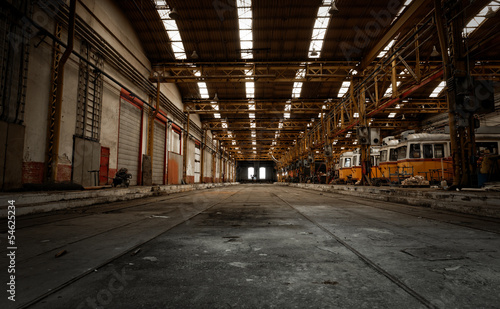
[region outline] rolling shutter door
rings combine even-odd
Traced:
[[[121,98],[120,120],[119,137],[118,162],[118,170],[124,167],[127,168],[132,177],[130,181],[130,185],[137,185],[139,161],[141,129],[141,120],[142,114],[140,109]]]
[[[200,146],[201,145],[197,144],[195,146],[195,162],[194,181],[196,183],[200,183],[201,169],[201,157]]]
[[[154,185],[160,185],[164,184],[165,160],[165,147],[166,131],[165,126],[162,122],[155,121],[154,135],[153,154],[153,160],[152,165],[153,169],[152,174],[152,180]]]

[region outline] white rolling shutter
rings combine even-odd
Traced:
[[[165,160],[165,150],[166,132],[165,125],[159,121],[155,121],[154,136],[153,152],[152,173],[152,178],[153,184],[158,185],[164,185]]]
[[[137,185],[139,163],[140,147],[141,125],[141,118],[142,114],[140,109],[123,99],[121,99],[120,119],[118,159],[118,170],[124,167],[127,168],[132,177],[130,181],[130,185]]]
[[[201,154],[200,149],[198,145],[195,145],[195,162],[194,181],[196,183],[200,183],[201,169]]]

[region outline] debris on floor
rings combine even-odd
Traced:
[[[427,187],[430,185],[429,181],[424,178],[423,176],[417,175],[404,180],[401,185],[404,187]]]
[[[55,258],[58,258],[66,254],[67,252],[66,250],[63,250],[59,251],[59,252],[55,254]]]

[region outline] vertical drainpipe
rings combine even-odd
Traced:
[[[207,140],[207,131],[205,130],[203,130],[203,134],[202,141],[200,147],[201,156],[200,179],[200,183],[204,183],[205,173],[204,171],[205,167],[205,144]]]
[[[50,175],[51,182],[56,182],[57,178],[60,136],[61,127],[62,109],[62,103],[64,83],[64,71],[65,65],[73,51],[74,45],[75,24],[76,16],[76,0],[70,0],[68,32],[68,42],[67,47],[60,60],[58,67],[58,71],[59,73],[56,81],[57,85],[55,108],[54,144],[54,148],[52,175]]]
[[[184,184],[188,184],[187,176],[187,172],[188,152],[189,148],[188,145],[190,130],[190,113],[187,113],[187,118],[185,136],[184,144],[183,157],[183,180]]]

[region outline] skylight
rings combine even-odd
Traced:
[[[215,111],[219,111],[219,105],[217,101],[212,101],[211,104],[212,109]],[[214,113],[214,118],[221,118],[220,115],[220,113]],[[198,83],[200,84],[204,84],[205,90],[206,88],[206,84],[204,83]],[[202,87],[201,89],[200,87],[200,93],[201,91]],[[203,95],[202,96],[203,98]]]
[[[390,113],[388,116],[388,118],[395,118],[396,114],[397,113]]]
[[[168,36],[171,42],[171,47],[174,53],[175,60],[180,60],[187,59],[181,35],[178,29],[176,21],[170,18],[168,14],[172,11],[168,6],[165,0],[155,0],[157,10],[159,14],[165,28]]]
[[[392,86],[393,85],[389,86],[385,93],[383,97],[388,97],[392,96]],[[399,73],[399,75],[403,75],[408,74],[408,70],[406,69],[405,69]],[[401,82],[399,80],[396,84],[396,88],[400,86]],[[368,100],[367,101],[368,103]]]
[[[201,98],[206,99],[210,98],[209,97],[209,95],[206,83],[204,82],[199,82],[197,83],[199,88]]]
[[[395,43],[395,39],[391,40],[379,54],[377,57],[380,58],[382,58],[386,56],[391,48]]]
[[[492,15],[498,11],[500,7],[500,2],[498,1],[490,1],[489,4],[484,7],[465,27],[463,33],[464,36],[468,36],[484,23],[489,17],[493,17],[489,15],[491,14]]]
[[[317,15],[314,26],[308,54],[309,58],[319,58],[321,55],[321,51],[323,47],[324,40],[329,23],[330,18],[329,10],[333,0],[323,0],[322,5],[318,9]]]
[[[254,98],[255,94],[255,86],[254,82],[247,82],[245,83],[246,87],[246,97],[249,98]]]
[[[396,15],[391,23],[391,24],[395,22],[401,14],[413,1],[414,0],[409,0],[405,1],[405,2],[402,7]]]
[[[350,86],[350,82],[348,81],[344,81],[341,86],[338,93],[338,97],[340,98],[344,96],[348,91]]]
[[[299,98],[301,95],[302,87],[303,83],[301,82],[295,82],[293,87],[292,94],[292,98]]]
[[[253,16],[252,11],[252,0],[238,0],[236,1],[238,13],[238,20],[239,26],[241,57],[243,59],[253,59],[253,43],[252,20]]]
[[[385,93],[383,97],[388,97],[392,96],[392,90],[393,92],[392,86],[389,86]],[[399,87],[401,83],[399,80],[396,84],[397,86],[398,87]]]
[[[439,96],[439,95],[445,87],[446,86],[446,82],[444,81],[442,81],[432,92],[429,96],[430,98],[434,98]]]
[[[289,119],[291,115],[291,110],[292,104],[291,106],[291,101],[287,101],[287,105],[286,103],[285,106],[284,112],[285,110],[284,117],[285,119]],[[283,124],[281,123],[280,123],[281,125]]]

